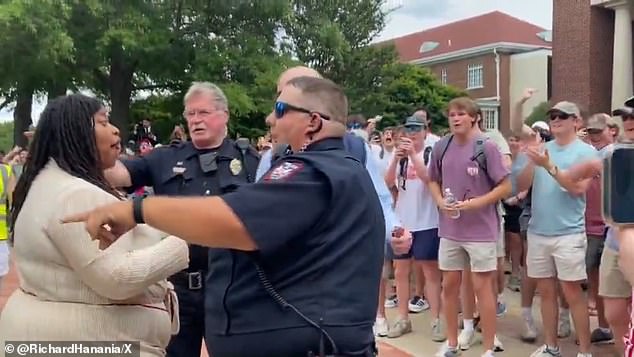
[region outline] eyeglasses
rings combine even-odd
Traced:
[[[186,119],[193,118],[197,116],[199,116],[202,118],[207,118],[211,116],[220,110],[216,109],[214,110],[192,110],[183,112],[183,117]]]
[[[289,111],[293,111],[300,112],[308,114],[318,114],[322,118],[326,120],[330,120],[330,117],[326,115],[316,111],[307,109],[289,104],[285,102],[277,101],[274,108],[274,112],[277,119],[280,119],[286,115]]]
[[[552,121],[557,119],[566,120],[570,118],[576,118],[576,115],[572,114],[573,115],[561,112],[553,112],[549,114],[549,119]]]

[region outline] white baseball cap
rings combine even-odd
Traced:
[[[536,122],[532,124],[531,128],[534,129],[541,129],[546,131],[550,131],[550,127],[549,126],[546,122],[542,121],[536,121]]]

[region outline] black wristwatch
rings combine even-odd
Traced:
[[[135,222],[135,223],[140,224],[145,224],[145,222],[143,216],[143,200],[145,199],[145,195],[141,195],[143,196],[137,196],[133,198],[133,214]]]

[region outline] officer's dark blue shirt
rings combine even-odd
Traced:
[[[232,139],[225,139],[219,148],[198,150],[190,141],[157,148],[143,157],[121,161],[129,172],[132,183],[130,190],[145,186],[152,186],[155,194],[169,196],[191,196],[218,195],[234,191],[238,187],[247,183],[247,175],[254,175],[260,157],[251,149],[247,151],[245,156],[246,164],[242,161],[242,154]],[[207,270],[207,248],[193,245],[190,248],[190,259],[189,270]],[[216,170],[207,172],[202,168],[199,156],[208,153],[217,153]]]
[[[258,248],[256,252],[234,251],[230,260],[210,261],[209,275],[216,288],[208,292],[206,299],[207,316],[214,316],[207,324],[206,337],[214,357],[231,356],[306,356],[309,351],[318,353],[320,333],[289,308],[285,308],[268,293],[256,269],[256,261],[276,293],[310,319],[324,328],[335,339],[340,355],[363,355],[374,343],[372,328],[376,315],[380,278],[384,255],[385,229],[381,207],[370,178],[362,164],[345,153],[342,139],[327,139],[312,144],[303,152],[287,156],[277,161],[258,183],[248,185],[222,197],[243,223]],[[332,352],[326,341],[326,351]]]

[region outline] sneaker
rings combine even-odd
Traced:
[[[520,290],[521,282],[520,278],[514,275],[510,277],[509,280],[507,287],[510,290],[515,292],[519,292]]]
[[[487,351],[483,354],[482,353],[481,357],[495,357],[494,352],[495,351],[489,350]]]
[[[388,334],[389,329],[387,321],[385,318],[377,318],[374,325],[373,329],[375,336],[380,337],[386,337]]]
[[[412,332],[412,328],[411,321],[409,320],[405,320],[401,319],[397,321],[396,321],[389,330],[387,336],[389,338],[396,338],[400,337],[405,334]]]
[[[614,338],[613,333],[609,330],[607,329],[597,328],[591,332],[591,343],[596,344],[613,344],[614,342]]]
[[[462,350],[464,351],[469,349],[474,341],[475,334],[475,330],[465,330],[463,329],[459,335],[458,338],[458,347]]]
[[[435,356],[438,357],[455,357],[460,356],[461,352],[459,348],[451,347],[449,347],[447,343],[444,343],[439,350]]]
[[[555,349],[550,349],[548,346],[544,345],[538,349],[529,356],[532,357],[563,357],[559,348]]]
[[[497,302],[496,311],[496,315],[499,319],[499,317],[503,317],[507,311],[507,308],[505,303],[501,301],[499,301]]]
[[[425,300],[419,296],[415,296],[409,301],[408,308],[410,313],[419,313],[428,309],[429,309],[429,305],[426,300]]]
[[[503,352],[504,350],[504,348],[502,342],[498,339],[497,335],[494,335],[494,352]]]
[[[570,336],[571,334],[571,328],[570,317],[568,316],[562,315],[560,314],[558,326],[558,337],[561,338],[566,338]]]
[[[387,298],[386,299],[384,303],[384,307],[387,308],[394,308],[398,306],[398,298],[395,296],[397,295],[394,295]]]
[[[524,320],[524,329],[521,335],[521,340],[524,342],[529,343],[533,343],[536,341],[537,335],[538,333],[533,321]]]
[[[447,339],[446,338],[442,324],[440,319],[437,319],[433,322],[432,327],[432,341],[437,342],[443,342]]]
[[[592,353],[585,353],[579,352],[577,355],[577,357],[592,357]]]

